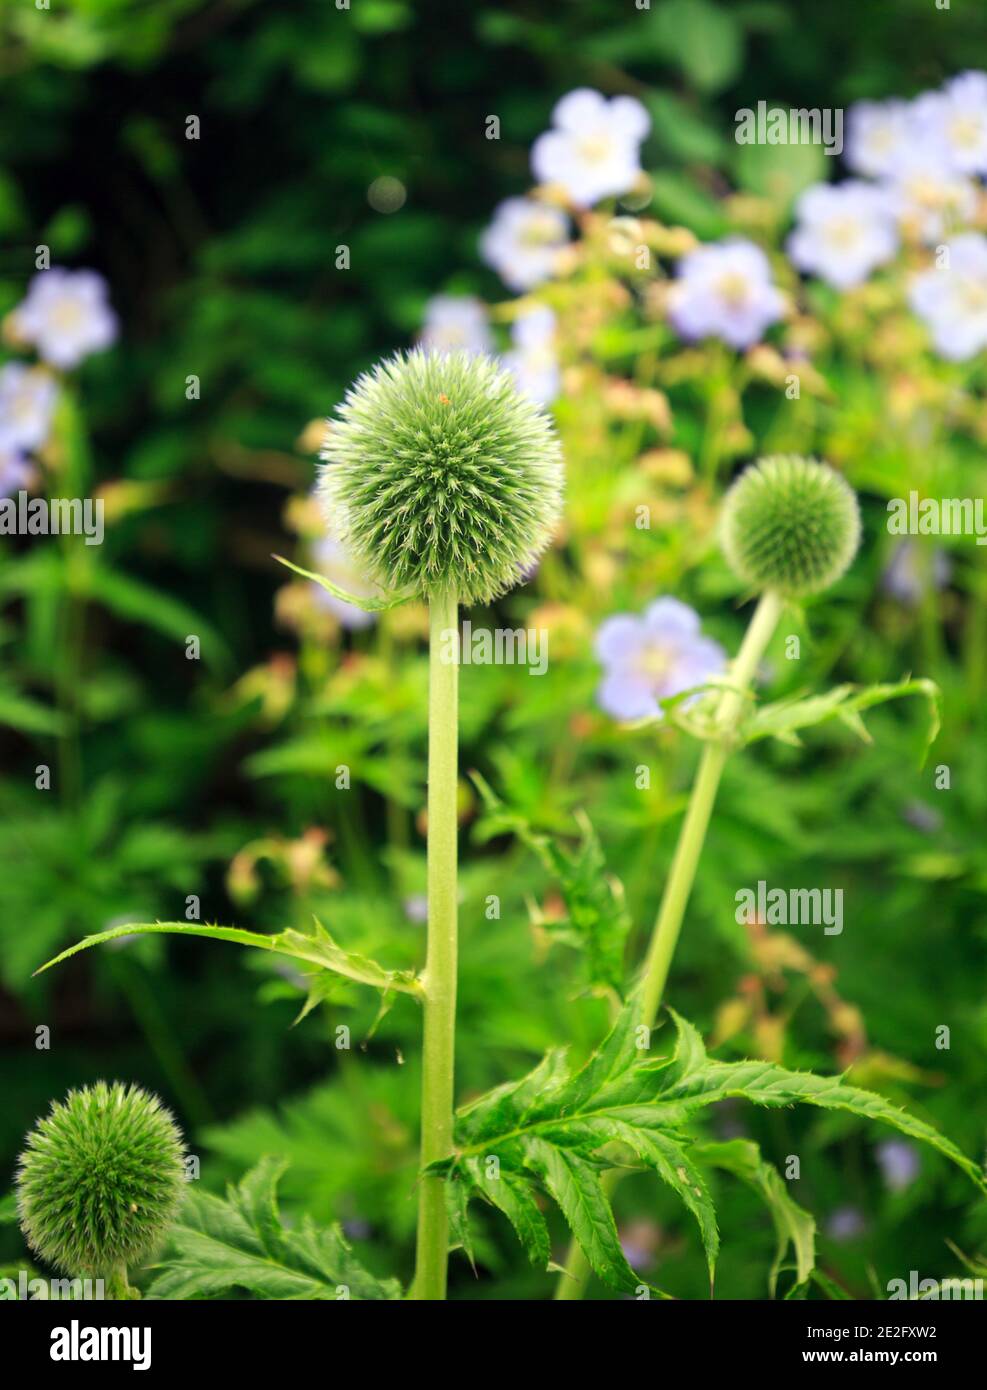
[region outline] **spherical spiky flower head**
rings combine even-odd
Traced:
[[[319,489],[330,527],[374,580],[389,589],[410,589],[422,595],[454,589],[463,603],[491,600],[513,586],[549,543],[560,513],[563,479],[560,447],[551,421],[537,405],[519,393],[510,374],[488,358],[463,353],[441,354],[417,350],[389,359],[357,380],[330,425]]]
[[[757,590],[772,589],[788,597],[800,597],[821,591],[840,578],[852,562],[860,540],[860,516],[855,493],[845,480],[826,463],[794,456],[768,457],[745,469],[724,498],[720,537],[727,561],[740,578]]]
[[[70,1092],[63,1103],[54,1103],[49,1114],[28,1134],[16,1180],[20,1224],[27,1240],[39,1256],[71,1276],[107,1277],[118,1265],[137,1265],[147,1258],[165,1234],[178,1209],[183,1187],[183,1140],[174,1120],[157,1098],[136,1087],[98,1082],[94,1086]]]

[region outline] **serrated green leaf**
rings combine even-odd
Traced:
[[[527,817],[505,806],[479,773],[470,774],[484,803],[485,813],[476,830],[481,839],[507,833],[514,835],[534,853],[557,882],[568,912],[564,922],[539,921],[551,935],[584,953],[588,984],[623,993],[625,946],[631,923],[620,881],[608,874],[600,842],[588,818],[581,811],[575,816],[580,839],[574,850],[565,848],[552,836],[534,829]]]
[[[246,930],[199,923],[146,923],[121,925],[87,937],[59,954],[33,973],[40,974],[85,949],[125,936],[145,934],[168,934],[218,939],[287,956],[358,983],[376,988],[388,995],[394,992],[406,993],[420,999],[424,997],[424,988],[413,972],[388,970],[368,958],[346,951],[336,943],[317,918],[312,933],[304,933],[292,928],[268,936]],[[306,1006],[302,1016],[310,1010]]]
[[[965,1171],[980,1188],[986,1188],[980,1168],[936,1130],[875,1094],[847,1085],[840,1079],[795,1072],[765,1061],[723,1063],[708,1059],[700,1035],[689,1022],[672,1013],[677,1039],[673,1055],[652,1059],[642,1040],[639,995],[633,995],[603,1043],[580,1070],[569,1076],[564,1053],[552,1052],[520,1082],[499,1087],[458,1114],[455,1152],[428,1170],[450,1178],[477,1173],[477,1161],[498,1157],[501,1171],[517,1183],[530,1171],[561,1208],[595,1272],[616,1288],[627,1289],[633,1274],[614,1250],[614,1220],[597,1172],[615,1161],[611,1146],[620,1144],[674,1189],[699,1224],[712,1280],[719,1240],[714,1207],[695,1161],[702,1152],[684,1130],[706,1106],[729,1097],[741,1097],[759,1105],[776,1106],[805,1103],[881,1121],[933,1147]],[[752,1146],[719,1147],[721,1162],[755,1185],[769,1204],[780,1244],[771,1275],[772,1289],[789,1243],[795,1247],[799,1283],[804,1282],[814,1262],[814,1223],[789,1197],[781,1180]]]
[[[468,1209],[470,1195],[470,1183],[462,1178],[453,1178],[445,1183],[445,1193],[449,1224],[449,1250],[462,1249],[475,1273],[476,1269],[474,1253],[469,1226]]]
[[[481,1159],[473,1158],[464,1166],[475,1189],[507,1217],[514,1229],[519,1241],[532,1264],[540,1268],[547,1268],[550,1262],[550,1244],[547,1226],[543,1215],[532,1195],[528,1184],[507,1171],[502,1171],[497,1178],[489,1176]]]
[[[598,1169],[574,1152],[560,1149],[538,1137],[531,1137],[525,1143],[526,1162],[538,1175],[557,1204],[595,1273],[614,1288],[635,1292],[642,1284],[624,1257],[610,1205],[600,1182]]]
[[[851,684],[840,685],[823,694],[774,702],[757,708],[742,724],[740,735],[744,742],[751,743],[767,737],[773,737],[790,744],[799,744],[798,731],[838,718],[866,742],[871,740],[860,717],[862,711],[894,699],[915,694],[925,697],[928,708],[928,723],[924,748],[926,752],[938,735],[940,727],[940,691],[933,681],[925,679],[905,679],[894,684],[877,684],[862,688]]]
[[[790,1245],[794,1251],[796,1262],[796,1286],[805,1284],[815,1267],[815,1219],[791,1198],[783,1179],[775,1167],[764,1160],[757,1144],[752,1141],[738,1139],[719,1143],[697,1144],[692,1151],[697,1160],[733,1173],[754,1189],[765,1201],[774,1225],[777,1239],[776,1252],[769,1276],[769,1288],[773,1298],[776,1292],[778,1275]]]
[[[671,1124],[683,1124],[701,1107],[729,1097],[739,1097],[765,1107],[780,1107],[799,1103],[840,1110],[887,1124],[908,1136],[922,1141],[948,1158],[965,1172],[983,1190],[987,1191],[982,1169],[931,1126],[893,1105],[878,1094],[845,1084],[840,1077],[819,1077],[812,1073],[791,1071],[767,1061],[744,1061],[733,1063],[710,1062],[705,1068],[662,1092],[657,1098],[657,1112]]]
[[[715,1209],[704,1179],[687,1151],[686,1143],[670,1135],[657,1130],[644,1130],[616,1120],[612,1136],[625,1142],[648,1167],[653,1168],[665,1183],[673,1189],[696,1220],[704,1247],[712,1290],[719,1247],[719,1237]]]
[[[459,1112],[463,1133],[468,1135],[471,1143],[479,1144],[487,1134],[501,1134],[524,1122],[534,1105],[545,1101],[568,1077],[565,1049],[552,1049],[534,1069],[518,1082],[507,1083],[478,1098]]]
[[[283,1225],[277,1205],[277,1186],[287,1164],[270,1156],[262,1160],[237,1187],[229,1187],[226,1200],[190,1189],[170,1241],[170,1252],[149,1290],[150,1297],[169,1299],[211,1298],[242,1289],[262,1299],[337,1301],[341,1299],[394,1301],[403,1297],[396,1279],[379,1280],[360,1265],[338,1227],[320,1228],[306,1215],[296,1228]]]

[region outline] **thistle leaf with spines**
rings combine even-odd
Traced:
[[[843,723],[865,742],[872,741],[861,718],[861,712],[889,701],[912,695],[924,696],[928,712],[924,751],[937,739],[940,728],[941,691],[930,679],[905,677],[899,682],[859,686],[845,683],[819,695],[798,696],[762,705],[752,711],[741,726],[740,738],[748,744],[770,736],[790,745],[800,745],[800,732],[835,718]]]
[[[774,1225],[776,1236],[776,1251],[769,1275],[769,1291],[774,1298],[781,1268],[789,1247],[793,1250],[796,1262],[796,1287],[805,1284],[814,1270],[816,1225],[814,1217],[798,1205],[790,1195],[785,1181],[774,1166],[764,1160],[756,1143],[744,1138],[715,1143],[700,1143],[693,1147],[693,1156],[703,1164],[732,1173],[750,1186],[765,1202]]]
[[[473,771],[471,778],[484,801],[485,813],[476,831],[480,839],[506,833],[513,834],[536,855],[544,867],[556,879],[568,913],[563,923],[540,922],[551,935],[582,953],[585,963],[585,972],[590,988],[613,991],[619,999],[623,992],[625,947],[631,924],[621,882],[608,873],[597,834],[585,813],[576,813],[579,842],[571,851],[555,837],[534,828],[525,816],[505,805],[479,773]]]
[[[932,1147],[958,1165],[983,1191],[987,1189],[982,1169],[932,1127],[873,1093],[846,1084],[841,1078],[797,1072],[766,1061],[718,1062],[709,1058],[696,1028],[670,1010],[677,1036],[673,1053],[654,1059],[640,1043],[649,1033],[642,1023],[639,995],[631,997],[608,1036],[580,1069],[571,1073],[562,1051],[551,1052],[522,1080],[496,1088],[457,1113],[454,1153],[428,1170],[467,1185],[462,1195],[468,1203],[472,1191],[506,1211],[509,1202],[491,1198],[490,1183],[508,1181],[515,1190],[526,1182],[546,1192],[557,1203],[597,1276],[624,1292],[643,1282],[631,1271],[616,1239],[613,1217],[599,1174],[606,1167],[631,1165],[653,1170],[683,1201],[699,1227],[712,1280],[719,1244],[715,1212],[703,1171],[704,1165],[729,1168],[758,1189],[770,1208],[780,1244],[794,1246],[800,1283],[808,1276],[814,1255],[812,1219],[787,1198],[777,1174],[753,1150],[712,1150],[697,1141],[690,1128],[707,1105],[735,1096],[769,1108],[804,1103],[878,1120]],[[514,1223],[530,1256],[540,1259],[545,1247]],[[773,1286],[781,1262],[780,1248],[771,1275]]]
[[[320,1227],[306,1214],[297,1225],[285,1226],[278,1208],[277,1187],[287,1163],[271,1155],[262,1160],[237,1186],[229,1186],[225,1199],[204,1192],[190,1191],[181,1218],[172,1233],[169,1251],[149,1291],[149,1296],[164,1299],[201,1299],[245,1291],[261,1299],[337,1301],[341,1299],[391,1301],[402,1298],[401,1286],[394,1279],[378,1279],[360,1264],[338,1226]]]
[[[120,925],[85,938],[44,964],[34,974],[40,974],[85,949],[130,935],[159,934],[202,937],[221,940],[286,956],[314,968],[315,973],[328,972],[345,979],[380,990],[388,1006],[396,992],[408,994],[420,1000],[424,997],[424,986],[413,972],[388,970],[374,961],[341,948],[317,918],[313,920],[313,927],[308,933],[291,928],[269,935],[211,924],[165,922]],[[301,1018],[318,1002],[319,990],[315,988],[310,1002],[303,1009]]]

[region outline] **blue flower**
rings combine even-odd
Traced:
[[[429,299],[425,307],[423,328],[418,340],[420,346],[429,351],[448,354],[462,351],[475,355],[491,355],[495,349],[486,306],[474,296],[436,295]]]
[[[919,274],[912,283],[909,293],[911,307],[927,326],[938,355],[953,361],[967,360],[987,347],[987,237],[974,231],[955,236],[944,248],[943,268],[930,268]]]
[[[865,1232],[867,1225],[861,1210],[849,1205],[836,1208],[830,1215],[825,1224],[825,1234],[835,1242],[844,1243],[854,1240]]]
[[[817,274],[828,283],[842,290],[862,283],[874,268],[892,259],[897,249],[898,237],[890,201],[883,190],[859,180],[847,180],[839,184],[814,184],[802,194],[796,206],[798,225],[787,241],[788,256],[799,269]]]
[[[923,567],[921,551],[914,538],[907,538],[897,543],[881,580],[885,591],[900,602],[913,606],[919,605],[930,583],[938,591],[948,585],[952,572],[952,562],[948,552],[936,547],[932,552],[928,568]]]
[[[855,171],[877,179],[887,176],[899,161],[906,157],[914,136],[914,116],[910,102],[892,99],[883,102],[863,101],[855,103],[848,112],[845,156],[846,164]]]
[[[512,328],[513,348],[502,356],[503,364],[514,374],[519,390],[541,405],[548,406],[557,398],[561,389],[561,371],[555,349],[556,317],[552,310],[543,305],[527,310],[516,319]]]
[[[501,202],[494,211],[493,220],[480,239],[481,257],[499,273],[511,290],[528,291],[553,276],[562,250],[568,241],[568,219],[559,209],[532,199],[514,197]]]
[[[602,198],[626,193],[633,189],[641,175],[639,147],[650,131],[651,119],[644,105],[635,98],[621,94],[609,100],[593,89],[580,88],[570,92],[557,103],[552,112],[553,128],[537,138],[531,150],[531,168],[539,183],[560,186],[576,207],[590,207]]]
[[[766,328],[783,316],[785,300],[772,281],[769,261],[759,247],[741,237],[698,247],[683,257],[678,266],[678,278],[670,288],[668,299],[668,313],[673,326],[682,338],[693,340],[715,337],[738,349],[744,349],[761,339]]]
[[[109,305],[106,281],[97,272],[86,270],[71,271],[57,266],[34,275],[25,298],[14,314],[17,335],[25,341],[36,346],[40,356],[48,363],[63,369],[75,368],[86,356],[111,346],[118,334],[117,317]]]
[[[0,449],[18,452],[34,450],[44,445],[49,433],[55,406],[57,392],[54,378],[42,369],[29,367],[21,362],[9,362],[0,369]]]
[[[706,683],[726,669],[726,655],[716,642],[702,635],[697,612],[675,599],[664,596],[650,605],[643,616],[620,614],[607,619],[596,633],[595,652],[606,671],[598,692],[598,702],[604,711],[621,721],[661,715],[659,701]]]
[[[885,1186],[890,1192],[899,1192],[905,1190],[917,1178],[921,1166],[917,1149],[912,1145],[902,1140],[887,1140],[877,1146],[875,1153]]]

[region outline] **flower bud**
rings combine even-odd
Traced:
[[[844,574],[856,554],[860,537],[860,518],[855,492],[828,464],[795,456],[775,456],[761,460],[746,469],[728,491],[723,506],[720,536],[726,559],[739,578],[758,591],[770,588],[787,597],[802,597],[826,589]]]
[[[513,586],[548,545],[560,514],[563,480],[560,446],[550,417],[516,389],[512,376],[489,358],[459,352],[447,355],[416,350],[387,360],[357,380],[331,424],[318,490],[330,527],[369,576],[387,590],[406,590],[423,596],[452,588],[463,603],[490,601]]]
[[[178,1210],[184,1177],[182,1137],[170,1114],[155,1097],[136,1087],[98,1082],[91,1087],[70,1092],[63,1103],[56,1103],[28,1135],[16,1179],[19,1220],[29,1245],[43,1259],[73,1277],[88,1276],[111,1278],[123,1266],[141,1264],[160,1242]]]

